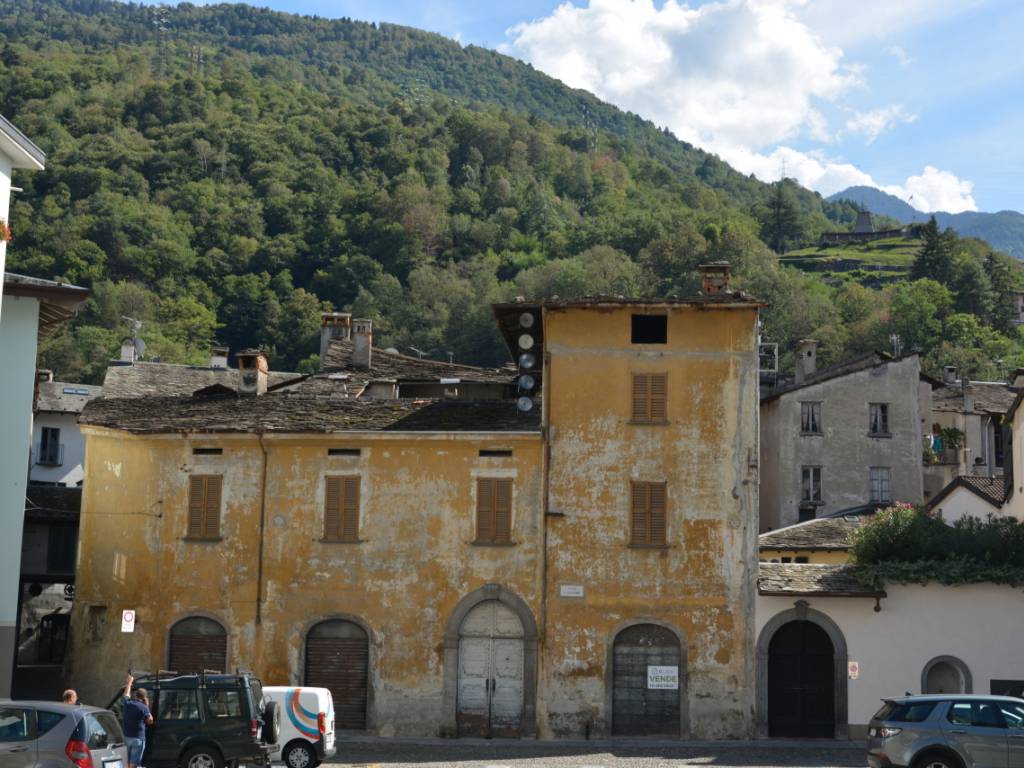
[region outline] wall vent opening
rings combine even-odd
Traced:
[[[361,456],[361,449],[357,448],[329,448],[327,452],[329,456]]]
[[[195,447],[192,451],[193,455],[223,455],[223,448],[205,447]]]
[[[632,344],[667,344],[667,315],[632,315]]]
[[[511,457],[513,453],[512,449],[491,450],[483,449],[479,451],[479,457]]]

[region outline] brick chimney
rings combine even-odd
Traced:
[[[956,366],[948,365],[943,367],[943,383],[946,385],[951,385],[956,383],[957,379],[957,371]]]
[[[322,312],[321,317],[320,358],[322,362],[326,357],[331,341],[335,339],[351,339],[351,314],[338,312]]]
[[[239,372],[239,380],[238,393],[242,395],[261,395],[266,393],[269,366],[266,358],[259,349],[247,349],[239,352],[236,356]]]
[[[711,295],[729,292],[729,287],[731,271],[731,265],[726,261],[719,261],[699,265],[698,269],[701,275],[703,295]]]
[[[225,346],[211,347],[210,360],[210,368],[226,369],[228,365],[229,348]]]
[[[136,360],[136,348],[133,340],[128,340],[122,343],[120,351],[120,356],[119,360],[123,363],[128,364],[133,364]]]
[[[810,376],[816,372],[816,359],[818,340],[805,339],[798,342],[796,359],[795,364],[795,382],[800,385]]]
[[[372,319],[353,319],[352,324],[352,336],[353,344],[352,363],[353,367],[370,370],[372,363]]]

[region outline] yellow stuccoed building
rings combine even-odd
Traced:
[[[270,372],[257,352],[239,353],[239,370],[138,364],[111,369],[104,397],[90,404],[81,418],[87,449],[69,676],[86,700],[102,704],[112,697],[125,669],[249,668],[267,684],[323,685],[334,692],[338,727],[386,735],[600,736],[609,734],[731,739],[752,735],[755,686],[753,620],[757,560],[758,302],[730,290],[725,266],[706,267],[702,294],[687,300],[520,301],[494,306],[496,320],[516,360],[517,369],[486,370],[406,357],[372,347],[372,324],[337,314],[326,318],[322,373],[303,377]],[[134,632],[120,631],[123,610],[136,611]]]

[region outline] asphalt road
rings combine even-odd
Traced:
[[[390,740],[370,743],[340,742],[332,764],[354,768],[659,768],[689,765],[723,768],[757,768],[773,766],[793,766],[803,768],[831,768],[866,765],[865,751],[852,745],[755,743],[702,745],[614,743],[564,745],[560,744],[459,742],[419,743]]]

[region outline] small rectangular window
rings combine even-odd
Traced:
[[[808,556],[794,556],[794,562],[798,564],[808,564],[809,560]]]
[[[480,457],[510,457],[514,454],[512,450],[492,450],[482,449],[478,452]]]
[[[199,708],[195,689],[171,689],[165,688],[159,692],[157,722],[199,720]]]
[[[635,546],[663,546],[667,544],[666,523],[666,482],[633,482],[631,490],[631,522],[630,545]]]
[[[190,480],[188,511],[187,539],[214,540],[220,538],[220,516],[222,475],[191,475]]]
[[[890,434],[888,404],[884,403],[871,403],[869,406],[870,413],[869,418],[869,433],[874,436],[887,436]]]
[[[667,315],[641,315],[633,314],[632,319],[632,344],[667,344]]]
[[[223,448],[205,447],[197,447],[192,450],[193,455],[223,455]]]
[[[822,501],[821,482],[821,466],[805,466],[801,468],[801,502],[819,503]]]
[[[990,682],[990,691],[991,695],[1008,696],[1018,698],[1024,698],[1024,680],[992,679]]]
[[[890,489],[891,477],[891,472],[890,468],[884,467],[874,467],[870,469],[870,499],[872,503],[890,503],[891,499]]]
[[[360,476],[327,476],[326,481],[324,526],[323,541],[348,542],[359,542]]]
[[[329,448],[327,452],[329,456],[361,456],[361,449],[357,448]]]
[[[632,374],[632,398],[631,419],[633,423],[650,424],[659,424],[667,422],[667,373],[651,373],[649,374]]]
[[[475,543],[502,544],[511,543],[511,526],[512,480],[507,478],[478,478],[476,507],[477,527]]]
[[[40,440],[37,463],[41,465],[54,466],[58,466],[62,464],[60,437],[60,429],[53,427],[41,427]]]
[[[205,701],[208,718],[223,719],[246,719],[243,710],[240,692],[235,690],[208,687],[205,693]]]
[[[806,434],[821,434],[821,402],[801,402],[801,433]]]

